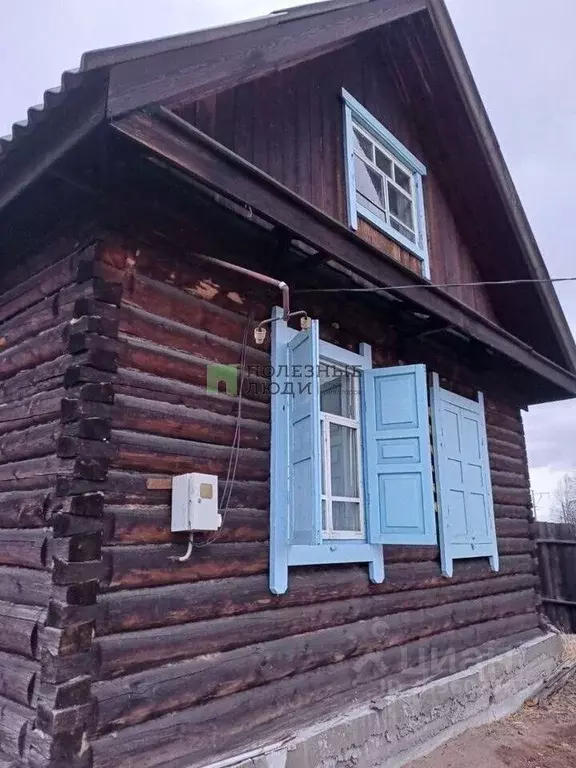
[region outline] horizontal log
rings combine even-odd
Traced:
[[[21,756],[24,750],[26,734],[28,728],[32,728],[36,714],[35,710],[4,698],[0,698],[0,743],[2,751],[5,755],[16,758]]]
[[[2,629],[0,636],[0,649],[16,653],[33,658],[36,652],[37,646],[38,632],[41,625],[45,620],[46,612],[43,608],[0,602],[0,625]]]
[[[122,305],[119,315],[119,328],[123,334],[184,352],[209,362],[234,365],[240,362],[242,355],[242,344],[210,333],[203,328],[193,327],[161,317],[149,311],[130,306]],[[270,357],[261,348],[246,347],[246,361],[248,365],[263,366],[269,365]]]
[[[530,539],[531,535],[531,527],[529,521],[526,519],[508,518],[496,518],[496,531],[499,538],[517,538]]]
[[[233,576],[245,576],[268,571],[268,546],[259,543],[235,544],[220,544],[216,543],[195,550],[189,561],[182,563],[176,559],[184,554],[185,546],[161,545],[142,547],[138,546],[103,548],[103,554],[110,575],[109,588],[139,587],[197,581],[209,579],[221,579]]]
[[[487,443],[490,456],[494,454],[511,457],[523,462],[526,462],[526,454],[524,446],[514,445],[502,440],[491,438],[489,435]]]
[[[498,538],[498,550],[500,555],[527,554],[535,552],[535,544],[531,539],[523,538],[506,538]]]
[[[61,460],[55,456],[49,456],[8,463],[0,465],[0,488],[10,490],[10,484],[19,480],[33,479],[37,477],[57,475],[63,468]]]
[[[46,568],[46,549],[48,532],[44,529],[11,529],[7,530],[0,530],[0,564],[42,569]]]
[[[120,430],[113,430],[113,442],[118,448],[118,456],[115,462],[115,467],[137,471],[155,473],[181,474],[194,471],[226,476],[231,457],[231,447],[210,445],[190,441]],[[236,477],[240,480],[266,480],[269,476],[269,452],[240,447],[238,454]]]
[[[95,768],[128,768],[136,762],[140,768],[153,768],[161,759],[174,760],[184,756],[188,762],[204,762],[230,750],[237,752],[264,738],[276,739],[292,735],[296,728],[330,716],[357,702],[357,692],[362,690],[364,702],[398,689],[398,675],[410,686],[454,672],[509,649],[519,638],[536,637],[537,617],[526,615],[491,621],[446,633],[433,640],[426,638],[404,646],[370,654],[363,658],[360,665],[356,659],[286,678],[278,682],[262,686],[177,713],[172,713],[123,730],[121,739],[116,733],[91,740]],[[414,668],[414,674],[406,675],[406,666]]]
[[[495,451],[492,451],[489,456],[489,462],[491,471],[510,472],[527,477],[528,468],[525,459],[511,456],[507,454],[503,455]]]
[[[64,321],[72,319],[75,301],[87,291],[86,286],[71,285],[59,291],[57,295],[48,298],[14,316],[0,325],[0,335],[4,341],[2,349],[9,349],[24,341],[41,333]]]
[[[494,502],[497,505],[502,505],[509,504],[515,506],[520,506],[531,507],[532,501],[528,484],[526,482],[525,487],[515,488],[498,486],[494,484],[492,489]]]
[[[173,404],[205,409],[222,415],[235,416],[238,410],[238,398],[218,392],[208,392],[205,385],[203,387],[126,368],[121,368],[118,372],[118,379],[115,385],[115,393],[152,400],[157,400]],[[246,418],[269,422],[270,418],[270,409],[268,403],[248,398],[243,398],[242,412]]]
[[[411,563],[430,561],[439,562],[440,555],[438,546],[414,546],[384,545],[384,563],[404,563],[413,562]]]
[[[487,598],[433,607],[420,611],[406,612],[326,629],[238,649],[206,658],[200,658],[134,674],[117,680],[95,683],[92,690],[97,703],[97,731],[101,732],[136,724],[153,717],[185,708],[214,697],[228,695],[289,676],[376,652],[473,624],[526,613],[534,608],[535,595],[533,589],[517,593],[492,596]]]
[[[527,506],[523,506],[507,504],[494,504],[495,518],[513,518],[529,520],[532,520],[531,512],[531,508]]]
[[[11,401],[16,408],[22,400],[28,400],[35,395],[62,387],[62,378],[72,362],[72,357],[68,355],[63,355],[53,360],[49,361],[32,369],[24,370],[0,383],[0,396],[3,406]]]
[[[65,396],[65,389],[59,388],[48,392],[44,392],[22,400],[17,403],[6,403],[0,404],[0,434],[24,429],[35,425],[53,421],[60,416],[62,398]]]
[[[144,340],[121,335],[122,341],[118,354],[118,362],[121,367],[135,369],[140,372],[147,374],[180,381],[192,385],[205,388],[207,383],[207,366],[209,361],[178,350],[160,346]],[[256,376],[246,375],[243,391],[246,400],[261,402],[268,402],[270,398],[266,385],[267,381]]]
[[[46,606],[51,592],[52,580],[50,573],[43,571],[25,568],[0,567],[0,601],[11,603],[22,604],[28,606]]]
[[[336,568],[297,568],[290,572],[288,593],[279,597],[271,594],[268,583],[268,574],[176,585],[101,595],[99,599],[103,609],[97,631],[99,635],[179,624],[265,610],[269,608],[284,608],[358,597],[415,591],[517,574],[534,574],[534,564],[531,555],[514,555],[501,557],[499,576],[493,574],[486,559],[455,561],[454,579],[448,580],[442,576],[439,565],[434,562],[408,564],[402,563],[392,564],[387,568],[385,581],[378,585],[370,584],[365,566],[340,566]]]
[[[500,408],[496,409],[492,407],[486,406],[485,411],[486,421],[487,425],[504,428],[513,433],[523,436],[524,432],[523,427],[522,420],[519,410],[517,415],[513,416],[505,412]]]
[[[31,368],[61,356],[67,352],[64,340],[67,323],[63,322],[46,331],[41,332],[35,337],[26,341],[15,347],[0,353],[0,379],[5,379],[24,369]]]
[[[245,319],[248,313],[248,309],[245,297],[250,296],[249,307],[260,320],[266,318],[270,303],[274,298],[274,288],[262,285],[258,297],[254,293],[254,283],[252,279],[218,266],[194,259],[185,261],[180,258],[174,258],[173,254],[163,253],[160,259],[156,247],[147,251],[139,244],[138,248],[130,251],[128,256],[124,255],[128,261],[120,262],[117,247],[113,256],[103,257],[110,260],[108,275],[109,279],[122,280],[129,283],[125,295],[125,300],[130,301],[133,294],[137,294],[139,281],[145,282],[147,278],[154,281],[153,285],[172,290],[215,307],[214,312],[221,308],[227,310],[232,317]],[[188,214],[181,209],[180,216],[176,216],[172,203],[163,213],[167,213],[175,226],[184,227],[190,223]],[[245,254],[249,260],[248,265],[255,269],[262,268],[263,262],[254,260],[253,253]],[[130,283],[125,277],[129,273],[133,279]],[[181,321],[188,324],[185,318],[181,317]],[[139,304],[140,300],[136,297],[134,302]]]
[[[35,690],[35,686],[40,670],[40,663],[8,653],[0,652],[0,697],[11,700],[26,706],[31,706]]]
[[[529,490],[529,481],[527,473],[523,472],[521,473],[505,471],[497,471],[491,470],[491,477],[493,485],[502,488],[508,488],[525,490]]]
[[[106,499],[108,503],[116,505],[128,504],[155,505],[163,504],[170,505],[171,501],[172,476],[164,475],[134,473],[113,469],[109,470],[105,489]],[[268,482],[250,481],[235,480],[228,505],[235,507],[269,509],[270,490]],[[219,495],[224,493],[224,482],[219,482]],[[97,492],[102,488],[95,488]]]
[[[440,605],[467,600],[474,600],[503,593],[518,592],[535,587],[539,579],[532,574],[521,574],[428,589],[326,602],[316,605],[282,608],[243,615],[190,623],[172,627],[168,632],[163,628],[132,632],[102,637],[98,643],[101,661],[101,676],[107,678],[115,677],[150,667],[211,653],[221,653],[239,647],[369,619],[379,616],[386,617],[395,613],[432,608]]]
[[[232,445],[236,431],[238,422],[236,415],[226,416],[197,408],[122,395],[116,395],[113,413],[113,426],[117,429],[134,431],[220,445]],[[268,424],[243,417],[240,422],[243,447],[267,450],[270,444],[270,429]]]
[[[525,443],[523,433],[520,433],[514,430],[507,429],[504,427],[488,423],[486,429],[488,438],[500,441],[508,445],[517,447],[524,451],[525,448]]]
[[[154,506],[130,505],[128,506],[106,506],[106,517],[109,522],[106,541],[122,544],[152,544],[169,543],[174,539],[171,529],[171,509],[167,505]],[[267,541],[269,534],[269,510],[229,508],[218,536],[218,542],[244,542]],[[207,537],[199,535],[199,541]]]
[[[0,312],[0,322],[39,303],[48,296],[52,295],[66,286],[75,282],[78,274],[78,267],[79,257],[75,255],[67,255],[56,263],[47,267],[38,273],[23,281],[2,295],[2,300]]]
[[[48,423],[17,431],[10,431],[0,436],[0,463],[4,463],[39,457],[47,456],[56,452],[56,447],[61,427],[60,422],[52,421]]]
[[[0,493],[0,528],[35,528],[45,526],[47,514],[50,501],[50,494],[46,489],[38,492],[29,492],[25,491]]]
[[[162,317],[185,325],[192,328],[205,329],[211,333],[222,338],[241,343],[243,339],[246,317],[221,308],[209,301],[201,299],[175,287],[141,274],[135,274],[125,301],[130,305],[146,310],[153,306],[155,312]],[[249,344],[254,345],[253,336]]]

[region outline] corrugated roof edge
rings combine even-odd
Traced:
[[[80,70],[75,69],[66,71],[62,74],[61,85],[45,90],[43,103],[30,107],[28,110],[26,119],[13,124],[12,133],[6,136],[0,137],[0,163],[8,150],[21,138],[32,132],[36,125],[42,122],[47,112],[61,104],[65,99],[70,90],[80,85],[82,78]]]

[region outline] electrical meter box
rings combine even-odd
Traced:
[[[191,473],[173,477],[172,485],[172,531],[216,531],[222,526],[222,518],[218,511],[218,476],[195,473]]]

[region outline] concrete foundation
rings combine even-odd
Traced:
[[[517,711],[562,660],[562,636],[552,633],[530,641],[507,653],[477,664],[464,671],[400,693],[369,701],[334,718],[300,731],[289,740],[235,758],[212,764],[211,768],[397,768],[432,751],[446,741],[467,730],[504,717]]]

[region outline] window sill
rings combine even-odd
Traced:
[[[361,541],[348,540],[344,541],[330,540],[324,540],[321,545],[293,545],[289,547],[288,556],[288,565],[315,565],[370,562],[375,561],[375,550],[379,549],[382,545],[374,545]]]

